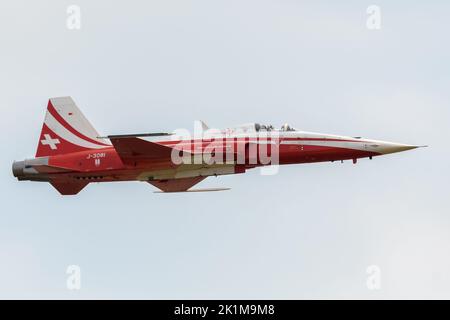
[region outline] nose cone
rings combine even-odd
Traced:
[[[405,151],[413,149],[420,147],[421,146],[403,144],[388,142],[379,142],[378,151],[382,154],[387,154]]]

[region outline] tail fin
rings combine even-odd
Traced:
[[[49,156],[102,148],[111,146],[103,140],[98,138],[99,134],[97,132],[77,107],[71,97],[58,97],[54,98],[50,98],[48,104],[45,119],[39,139],[36,157],[40,157]]]

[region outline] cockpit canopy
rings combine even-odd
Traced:
[[[267,125],[256,123],[255,124],[255,131],[259,132],[260,131],[271,131],[275,128],[271,125]]]
[[[296,129],[290,126],[290,125],[286,123],[281,127],[281,131],[296,131]]]
[[[276,130],[283,131],[296,131],[296,129],[292,127],[288,124],[286,123],[283,125],[282,125],[280,129],[277,129],[272,126],[274,125],[267,125],[256,123],[255,124],[255,129],[257,132],[262,131],[272,131]]]
[[[227,129],[227,131],[238,132],[262,132],[279,131],[281,132],[296,131],[296,129],[287,124],[282,125],[280,129],[276,128],[275,129],[273,125],[267,124],[269,125],[257,123],[248,123],[236,127]]]

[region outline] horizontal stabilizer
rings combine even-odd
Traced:
[[[51,185],[62,195],[74,195],[79,193],[88,183],[89,182],[51,182]]]

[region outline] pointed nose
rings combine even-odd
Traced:
[[[405,151],[417,148],[421,147],[420,146],[414,145],[401,144],[397,143],[386,142],[382,142],[380,143],[379,144],[378,151],[382,154],[387,154]]]

